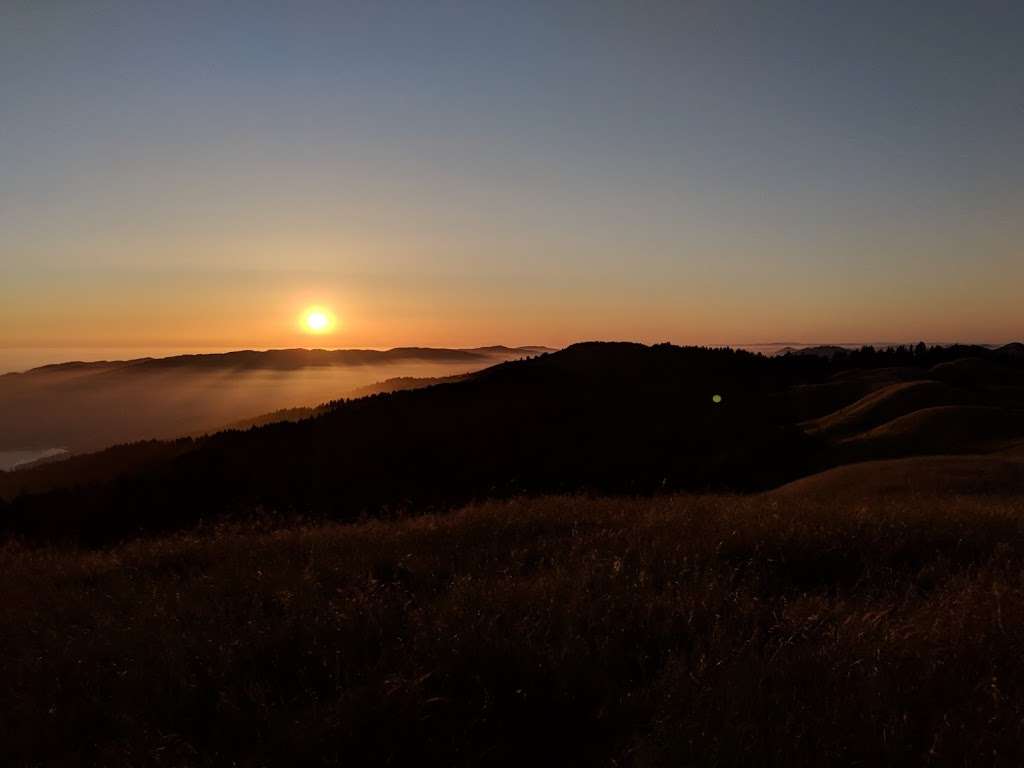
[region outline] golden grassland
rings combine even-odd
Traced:
[[[7,545],[0,549],[0,675],[0,762],[10,765],[408,765],[593,764],[597,765],[1020,764],[1024,751],[1024,497],[898,495],[870,500],[812,501],[795,496],[669,496],[636,500],[561,496],[484,503],[444,516],[287,528],[225,526],[92,551]]]

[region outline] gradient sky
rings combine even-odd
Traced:
[[[1024,337],[1024,6],[1018,2],[469,2],[134,2],[3,0],[0,14],[0,347],[196,347],[561,344],[590,337],[709,343],[884,340],[1003,341]],[[342,320],[335,334],[312,341],[295,324],[307,304],[328,305]]]

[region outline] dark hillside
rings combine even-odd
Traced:
[[[444,383],[453,383],[470,377],[477,374],[469,374],[455,375],[444,377],[396,377],[355,389],[348,394],[350,398],[364,397],[377,394],[384,394],[399,391],[422,388]]]
[[[474,498],[515,493],[586,489],[619,493],[643,493],[669,489],[755,490],[804,475],[810,465],[811,447],[774,397],[794,379],[786,362],[728,350],[595,343],[577,345],[561,352],[494,367],[462,382],[349,401],[314,419],[269,425],[245,432],[226,432],[201,441],[192,451],[108,483],[17,498],[3,517],[8,531],[33,537],[60,537],[102,542],[139,532],[185,527],[202,520],[257,510],[274,515],[327,517],[346,520],[404,510],[442,508]]]
[[[578,491],[637,494],[676,490],[750,491],[769,488],[844,462],[890,456],[989,451],[1024,439],[1022,364],[983,348],[865,348],[828,359],[812,356],[767,357],[733,350],[622,343],[584,343],[551,354],[500,364],[455,382],[335,403],[312,418],[211,435],[161,457],[159,449],[145,449],[156,458],[140,460],[126,447],[123,468],[79,472],[86,464],[61,462],[49,469],[45,483],[20,486],[19,472],[1,480],[0,489],[28,489],[0,510],[3,531],[36,540],[67,540],[103,544],[137,534],[179,529],[225,517],[322,518],[341,520],[445,509],[475,499],[513,494]],[[808,435],[799,423],[814,416],[841,428]],[[958,384],[905,384],[952,372]],[[924,410],[945,396],[970,408]]]
[[[98,452],[73,456],[53,462],[46,462],[30,467],[7,472],[0,471],[0,501],[21,495],[36,494],[58,488],[65,489],[106,483],[123,476],[139,472],[147,468],[170,460],[195,448],[196,442],[188,437],[174,441],[146,441],[115,446]]]

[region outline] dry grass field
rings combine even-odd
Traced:
[[[473,506],[445,516],[291,528],[219,527],[88,552],[7,544],[0,552],[0,675],[0,761],[7,765],[488,765],[554,764],[595,765],[1020,764],[1024,747],[1024,498],[903,493],[855,501],[815,500],[813,494],[608,499],[577,496],[522,498]]]

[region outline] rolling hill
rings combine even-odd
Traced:
[[[730,350],[586,342],[556,353],[495,365],[471,376],[332,404],[326,408],[282,414],[295,419],[178,442],[173,449],[125,447],[109,453],[0,477],[0,491],[9,500],[0,520],[8,532],[39,539],[60,538],[99,543],[142,533],[184,528],[206,521],[266,514],[274,518],[317,517],[345,520],[448,508],[476,498],[580,490],[609,493],[650,493],[675,489],[750,491],[765,489],[845,463],[883,457],[992,450],[1023,435],[1016,400],[993,401],[983,378],[973,382],[969,405],[921,407],[961,397],[950,385],[926,379],[945,354],[957,360],[963,351],[928,352],[918,360],[902,352],[852,354],[832,360],[810,356],[768,357]],[[1017,373],[1000,362],[991,377],[1002,382]],[[801,425],[808,410],[825,410],[815,422]]]
[[[792,501],[844,504],[848,503],[879,504],[893,498],[971,495],[1016,496],[1024,495],[1024,456],[998,455],[963,455],[959,456],[920,456],[898,459],[865,461],[838,467],[788,483],[770,492],[770,497]]]
[[[803,425],[809,433],[826,437],[833,437],[854,434],[880,425],[893,419],[927,407],[951,404],[963,398],[949,386],[940,382],[924,380],[889,384],[866,395],[854,403],[839,409],[827,415],[807,422]]]
[[[1024,411],[1009,411],[1001,408],[977,406],[937,406],[913,411],[860,434],[842,440],[838,446],[845,461],[922,454],[971,453],[997,450],[1016,438],[1024,438]]]

